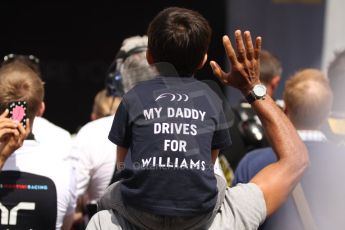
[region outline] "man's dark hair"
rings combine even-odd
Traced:
[[[169,62],[174,66],[180,75],[189,75],[195,72],[207,52],[210,43],[212,31],[208,22],[201,14],[192,10],[175,7],[170,7],[160,12],[151,22],[148,29],[148,47],[154,61],[155,62]]]

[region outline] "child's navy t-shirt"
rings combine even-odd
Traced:
[[[128,148],[131,154],[131,165],[126,165],[127,178],[122,180],[121,189],[124,203],[131,206],[157,215],[172,216],[193,216],[211,211],[214,207],[217,199],[217,188],[213,168],[211,153],[211,149],[219,149],[231,144],[227,123],[223,112],[221,99],[205,84],[191,77],[186,78],[172,77],[159,77],[141,83],[125,94],[115,116],[109,136],[110,140],[117,145]]]

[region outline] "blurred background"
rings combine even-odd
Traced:
[[[325,69],[335,50],[345,49],[345,26],[341,26],[341,22],[345,22],[345,17],[341,10],[345,8],[345,1],[337,0],[255,0],[219,0],[215,1],[201,0],[179,0],[161,1],[157,0],[145,1],[134,0],[120,1],[93,1],[78,3],[55,1],[0,1],[0,18],[1,22],[0,37],[0,56],[2,57],[10,53],[32,55],[39,57],[46,89],[46,111],[44,116],[51,121],[73,133],[81,126],[90,120],[90,116],[94,95],[104,87],[104,82],[107,69],[114,58],[124,38],[135,35],[145,35],[149,21],[162,9],[169,6],[178,6],[197,10],[208,19],[213,29],[213,38],[208,57],[226,65],[221,39],[222,35],[227,33],[231,36],[235,29],[250,30],[253,36],[263,36],[263,47],[277,56],[283,64],[283,81],[297,70],[308,67],[313,67]],[[231,103],[237,103],[242,97],[234,90],[224,89]],[[214,78],[208,65],[195,76],[200,79]],[[276,97],[280,98],[283,84],[281,84]]]

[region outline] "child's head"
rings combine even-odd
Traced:
[[[171,7],[160,12],[151,22],[148,29],[148,60],[150,63],[163,62],[168,62],[172,64],[180,75],[188,75],[192,74],[203,66],[207,58],[207,51],[210,43],[212,31],[206,19],[197,12],[183,8]]]

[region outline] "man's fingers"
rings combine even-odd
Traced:
[[[227,83],[226,75],[218,64],[214,61],[210,61],[210,65],[213,71],[213,74],[221,81],[225,83]]]
[[[236,54],[234,50],[230,40],[228,36],[226,35],[224,35],[223,38],[223,45],[228,57],[230,61],[233,66],[237,64],[238,61],[237,60]]]
[[[213,73],[216,77],[221,78],[222,76],[222,72],[220,66],[214,61],[210,61],[210,65],[212,69]]]
[[[4,118],[7,117],[7,116],[9,112],[9,111],[7,108],[0,116],[0,118]]]
[[[10,119],[5,118],[1,118],[0,121],[0,138],[1,138],[6,134],[11,133],[15,134],[16,131],[18,134],[17,126],[18,128],[18,124],[12,120]]]
[[[17,128],[18,126],[17,122],[14,121],[10,119],[5,118],[1,118],[3,119],[0,119],[0,129],[5,128]]]
[[[19,132],[19,136],[16,139],[18,147],[19,146],[21,146],[23,141],[27,138],[28,134],[27,130],[24,128],[22,124],[21,123],[18,127]]]
[[[251,61],[254,57],[254,49],[251,36],[249,31],[245,31],[244,34],[245,41],[246,47],[246,55],[248,59],[249,60]]]
[[[18,129],[20,133],[20,135],[25,135],[26,131],[26,130],[21,123],[18,125]]]
[[[262,45],[262,39],[261,37],[257,37],[255,43],[254,57],[257,61],[259,59]]]
[[[16,133],[16,129],[6,128],[4,128],[0,130],[0,137],[1,137],[6,134],[15,134]],[[18,131],[17,132],[18,134]]]
[[[20,133],[18,129],[15,129],[13,133],[15,137],[19,137],[20,135]]]
[[[246,58],[246,51],[243,40],[241,31],[240,30],[236,30],[235,33],[235,37],[238,53],[238,60],[239,62],[243,62]]]
[[[29,135],[32,130],[31,129],[31,125],[30,120],[28,117],[26,120],[25,136],[25,138]]]

